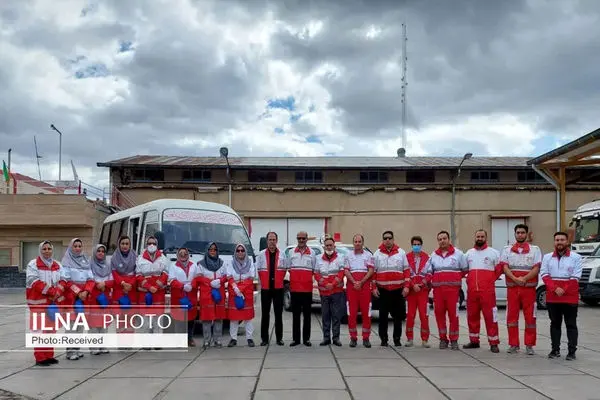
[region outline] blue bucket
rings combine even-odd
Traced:
[[[235,305],[238,310],[240,310],[244,308],[245,304],[245,300],[243,297],[239,296],[236,295],[234,299]]]
[[[211,293],[214,302],[218,304],[222,299],[221,293],[219,289],[217,288],[212,288]]]
[[[149,306],[153,304],[153,297],[151,292],[147,292],[145,296],[145,304]]]
[[[106,308],[108,306],[109,302],[109,301],[106,295],[102,292],[96,297],[96,301],[102,308]]]
[[[55,303],[51,303],[47,308],[46,313],[48,317],[51,321],[55,321],[56,315],[57,314],[59,313],[59,309],[57,305]]]
[[[84,304],[82,300],[78,298],[77,298],[74,305],[74,309],[76,313],[84,313]]]
[[[188,310],[192,309],[193,306],[191,302],[188,297],[183,297],[179,300],[179,304],[185,309]]]
[[[130,300],[128,296],[127,295],[123,295],[123,296],[119,298],[118,302],[120,306],[120,308],[125,310],[130,309],[132,305]]]

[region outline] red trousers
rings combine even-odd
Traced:
[[[535,312],[537,307],[536,300],[536,288],[532,287],[509,287],[507,290],[507,324],[509,340],[509,346],[520,346],[519,335],[519,318],[520,310],[523,310],[525,325],[524,340],[525,346],[535,346],[537,334],[536,327],[536,317]]]
[[[418,292],[411,291],[407,297],[407,309],[406,332],[407,341],[408,340],[412,341],[414,336],[413,332],[414,330],[414,324],[417,312],[419,313],[421,338],[424,341],[428,341],[430,334],[429,327],[428,304],[428,297],[429,291],[427,288],[423,289]]]
[[[442,286],[434,288],[434,309],[436,321],[438,328],[440,340],[445,341],[457,341],[459,337],[459,319],[458,314],[459,302],[459,296],[460,286]],[[449,322],[449,330],[448,332],[447,325],[446,315],[448,316]]]
[[[370,338],[371,328],[371,294],[370,285],[367,281],[360,290],[355,290],[351,283],[347,287],[347,302],[348,324],[350,338],[356,340],[357,338],[357,315],[360,310],[362,317],[362,336],[363,340],[367,340]]]
[[[467,314],[470,342],[476,343],[480,343],[480,331],[481,313],[483,314],[489,345],[499,345],[499,332],[497,318],[496,296],[494,290],[488,291],[477,291],[473,290],[468,292],[467,299]]]

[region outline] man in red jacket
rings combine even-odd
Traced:
[[[467,294],[467,313],[469,332],[469,343],[464,345],[465,349],[480,348],[480,326],[481,314],[483,314],[490,348],[493,353],[498,353],[499,336],[497,318],[497,313],[495,289],[495,282],[502,273],[502,268],[499,264],[499,252],[487,246],[487,232],[482,229],[475,232],[475,247],[466,251],[468,269],[467,282],[468,287]]]
[[[406,347],[413,347],[414,322],[418,310],[421,328],[420,331],[423,348],[430,348],[428,341],[430,336],[428,308],[428,295],[430,290],[431,278],[431,273],[425,268],[429,259],[428,253],[422,252],[423,239],[419,236],[413,236],[411,239],[412,251],[407,254],[407,260],[409,264],[411,276],[409,282],[410,292],[406,299],[407,303],[406,338],[407,337]]]
[[[277,344],[283,347],[283,322],[282,318],[284,289],[283,288],[286,269],[285,257],[277,246],[278,238],[276,232],[269,232],[266,237],[267,239],[267,248],[259,253],[256,259],[256,268],[260,283],[261,291],[261,308],[262,312],[261,321],[261,346],[266,346],[269,341],[269,331],[271,304],[273,304],[275,319],[275,332]]]
[[[569,249],[568,235],[564,232],[555,232],[554,237],[554,252],[545,254],[542,261],[540,275],[546,286],[546,301],[550,319],[551,351],[548,356],[551,359],[560,357],[561,325],[564,317],[568,341],[568,353],[565,360],[575,360],[578,340],[577,316],[579,297],[579,282],[582,272],[582,257]]]
[[[303,314],[303,321],[302,340],[304,345],[309,347],[312,345],[310,341],[312,310],[313,274],[316,262],[316,255],[307,245],[308,236],[307,232],[302,231],[297,233],[297,246],[291,253],[286,261],[289,269],[289,273],[292,315],[292,342],[289,346],[294,347],[300,344],[300,318]]]

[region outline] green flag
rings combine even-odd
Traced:
[[[8,169],[4,160],[3,161],[3,173],[6,184],[10,182],[10,177]]]

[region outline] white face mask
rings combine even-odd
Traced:
[[[330,256],[335,252],[332,250],[325,250],[325,253],[329,256]]]
[[[150,253],[152,254],[156,252],[157,248],[157,246],[155,245],[149,245],[147,249],[149,253]]]

